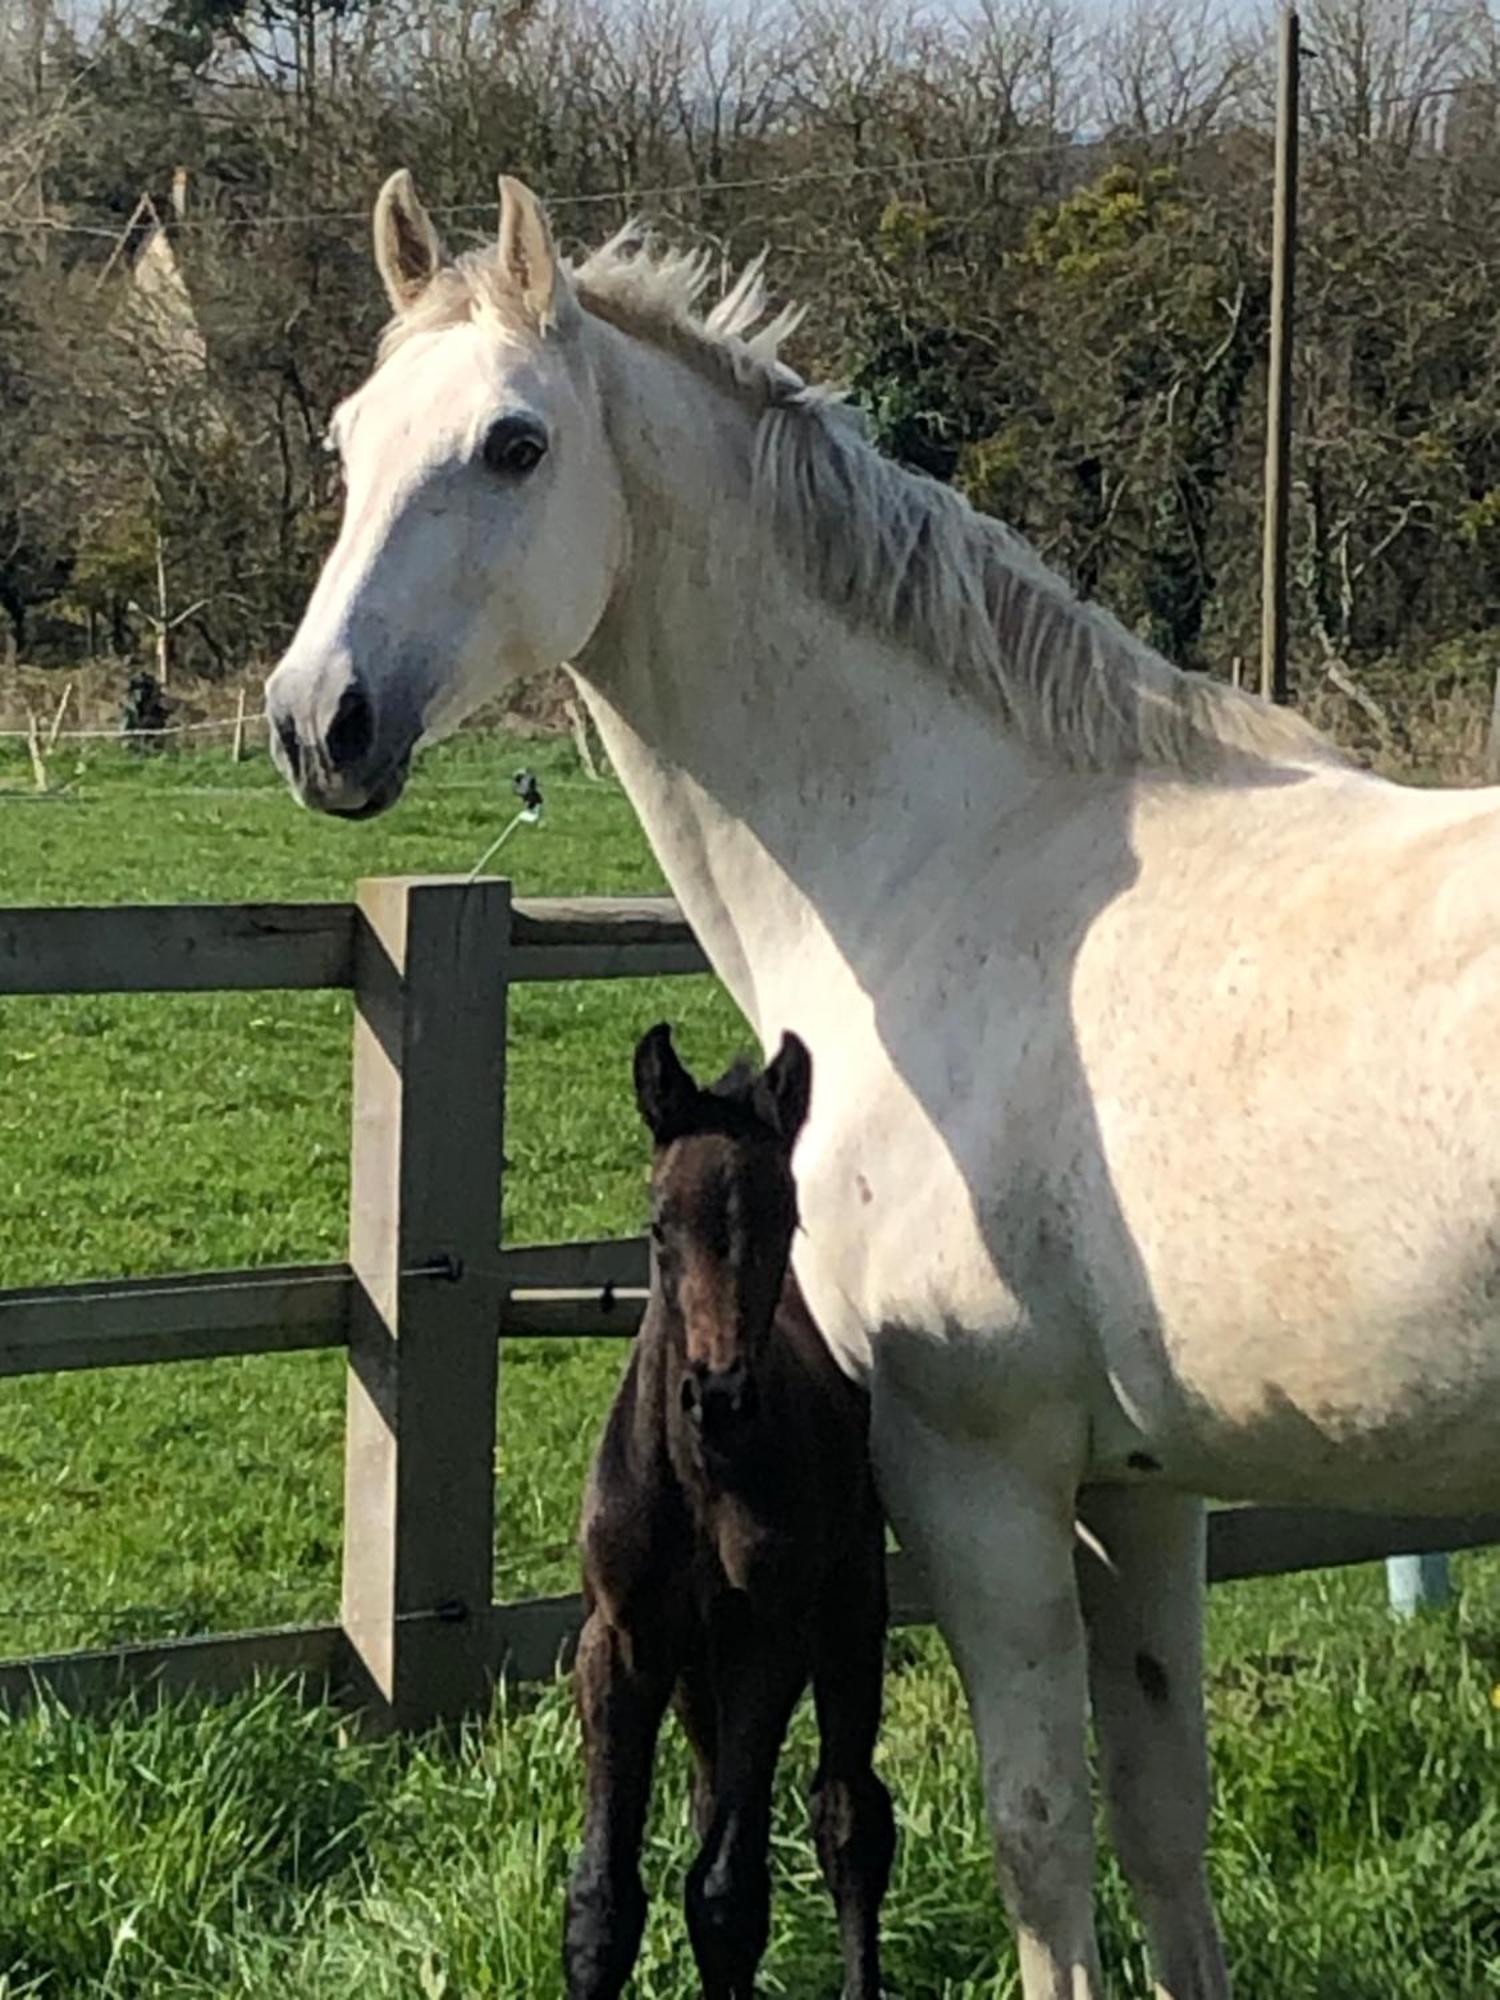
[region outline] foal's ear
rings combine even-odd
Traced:
[[[560,272],[548,222],[539,200],[529,187],[512,176],[500,176],[499,260],[502,272],[517,289],[531,319],[544,331],[561,320],[569,296],[566,281]]]
[[[794,1144],[806,1119],[810,1103],[812,1066],[810,1053],[799,1037],[789,1031],[784,1034],[778,1052],[756,1083],[754,1097],[756,1111],[781,1137],[789,1148]]]
[[[634,1056],[634,1075],[637,1106],[656,1143],[664,1146],[690,1128],[699,1095],[698,1086],[675,1052],[670,1026],[658,1023],[641,1039]]]
[[[394,310],[400,314],[415,304],[444,260],[441,245],[429,215],[417,195],[409,170],[402,168],[389,177],[378,195],[373,218],[375,262]]]

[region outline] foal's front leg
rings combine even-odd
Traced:
[[[676,1711],[693,1758],[692,1812],[695,1832],[700,1843],[706,1840],[713,1821],[718,1743],[718,1711],[713,1677],[707,1658],[694,1649],[678,1679],[675,1703]]]
[[[875,1551],[873,1570],[849,1579],[849,1588],[835,1590],[821,1609],[813,1681],[822,1750],[813,1790],[814,1831],[822,1871],[837,1908],[846,1973],[845,2000],[877,2000],[880,1993],[879,1916],[896,1844],[890,1795],[871,1765],[881,1715],[885,1632],[884,1547]]]
[[[713,1775],[713,1811],[703,1846],[689,1873],[686,1898],[688,1928],[706,2000],[753,2000],[755,1975],[769,1935],[769,1878],[767,1855],[774,1770],[790,1716],[807,1675],[800,1632],[753,1622],[748,1616],[715,1636],[714,1665],[718,1712],[717,1753]]]
[[[569,2000],[616,2000],[626,1985],[638,1951],[646,1914],[646,1899],[639,1873],[639,1856],[649,1798],[656,1741],[674,1680],[672,1650],[658,1639],[656,1653],[636,1634],[634,1645],[595,1608],[587,1619],[580,1639],[575,1678],[585,1748],[587,1799],[583,1847],[570,1882],[565,1919],[564,1958]]]

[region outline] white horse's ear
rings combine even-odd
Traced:
[[[443,262],[441,245],[429,215],[419,199],[409,171],[403,168],[391,175],[382,188],[376,202],[373,219],[374,247],[377,267],[393,307],[398,314],[409,310],[420,297]]]
[[[500,176],[499,260],[502,272],[519,293],[530,317],[544,330],[564,317],[569,296],[566,279],[560,270],[547,219],[541,205],[532,190],[513,176]]]

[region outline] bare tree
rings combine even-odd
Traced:
[[[1186,145],[1198,143],[1219,126],[1227,113],[1238,112],[1251,69],[1249,37],[1236,27],[1220,0],[1128,0],[1128,5],[1111,10],[1096,42],[1099,72],[1097,114],[1104,128],[1142,137],[1171,135]]]

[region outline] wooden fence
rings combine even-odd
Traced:
[[[347,1351],[343,1583],[340,1621],[22,1660],[0,1666],[0,1700],[21,1701],[43,1686],[79,1702],[107,1698],[130,1681],[228,1691],[263,1671],[304,1674],[361,1703],[378,1723],[412,1728],[482,1705],[497,1675],[537,1678],[554,1672],[577,1626],[576,1599],[492,1602],[497,1338],[630,1334],[642,1310],[648,1258],[642,1239],[507,1248],[500,1245],[507,1001],[515,983],[704,972],[705,959],[674,905],[663,899],[513,900],[506,881],[399,878],[363,882],[353,904],[14,909],[0,912],[0,995],[349,988],[355,1001],[351,1206],[348,1262],[0,1291],[0,1376],[327,1347]],[[1436,1522],[1286,1508],[1238,1508],[1210,1519],[1210,1578],[1220,1580],[1500,1541],[1500,1516]],[[918,1578],[893,1556],[893,1607],[901,1623],[925,1617]]]

